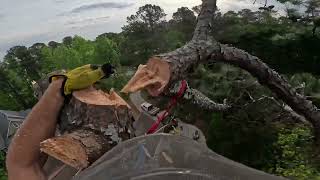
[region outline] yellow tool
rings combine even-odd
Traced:
[[[114,67],[110,64],[109,63],[101,66],[97,65],[92,65],[90,64],[79,67],[64,74],[57,74],[50,77],[49,80],[51,82],[56,80],[60,78],[64,78],[65,79],[63,85],[62,92],[64,96],[70,95],[73,91],[78,90],[80,90],[88,87],[103,78],[107,78],[114,73]]]

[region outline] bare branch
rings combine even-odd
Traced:
[[[305,117],[298,114],[294,111],[293,111],[291,107],[287,105],[286,104],[283,108],[283,110],[287,112],[293,119],[298,121],[299,122],[303,123],[304,124],[310,125],[310,124],[305,118]]]
[[[192,100],[192,103],[199,106],[200,107],[206,110],[217,111],[226,111],[231,108],[231,106],[226,104],[226,102],[225,102],[222,104],[217,103],[213,101],[209,98],[199,91],[195,89],[189,89],[186,96],[185,95],[185,99],[189,99]]]
[[[296,112],[304,116],[314,127],[316,132],[316,136],[320,138],[320,112],[316,106],[304,96],[298,93],[297,93],[296,89],[291,86],[286,80],[275,71],[269,67],[258,58],[242,50],[224,45],[221,45],[221,52],[217,54],[213,54],[212,57],[215,61],[218,61],[234,65],[246,70],[259,80],[260,84],[261,84],[267,87]]]
[[[285,112],[294,120],[297,122],[304,123],[302,124],[310,125],[310,123],[302,116],[293,111],[291,107],[287,105],[280,102],[273,97],[271,97],[263,95],[263,96],[257,99],[252,99],[252,101],[244,105],[245,106],[247,106],[253,103],[254,103],[265,100],[267,99],[272,101]]]
[[[199,91],[195,89],[189,87],[189,85],[188,84],[187,89],[183,97],[185,100],[189,101],[193,104],[203,109],[207,110],[220,112],[222,111],[226,111],[231,108],[231,106],[226,104],[226,102],[225,102],[222,104],[217,103],[212,100],[205,95]],[[178,93],[180,87],[180,83],[176,83],[169,91],[170,94],[174,94]]]

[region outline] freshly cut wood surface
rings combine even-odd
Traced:
[[[97,90],[92,87],[89,88],[84,90],[74,92],[73,95],[76,98],[80,101],[87,104],[97,105],[101,105],[120,106],[129,106],[117,93],[112,90],[111,90],[109,94],[104,92],[101,90]]]
[[[170,79],[170,68],[168,63],[167,62],[156,57],[153,57],[148,61],[147,65],[140,65],[136,73],[122,90],[122,92],[126,93],[130,93],[138,91],[142,89],[147,89],[150,94],[150,95],[157,96],[160,94],[167,85]]]
[[[81,169],[87,167],[89,163],[87,159],[88,159],[86,152],[82,144],[78,140],[74,140],[74,139],[67,136],[61,136],[63,137],[58,137],[50,139],[47,140],[41,143],[41,151],[63,162],[68,165],[77,169]]]
[[[61,119],[60,127],[63,132],[67,131],[72,130],[76,127],[84,127],[89,128],[95,130],[102,131],[108,128],[108,125],[112,124],[117,127],[120,125],[122,129],[130,126],[131,116],[131,109],[129,105],[115,92],[111,90],[110,94],[103,92],[92,87],[87,89],[75,92],[74,92],[69,104],[65,106],[61,113],[60,119]]]
[[[44,152],[68,165],[77,169],[83,169],[87,167],[101,156],[108,150],[111,149],[112,145],[108,143],[109,141],[107,137],[100,133],[96,133],[91,130],[80,129],[68,134],[62,136],[49,139],[41,143],[40,147],[42,152]]]

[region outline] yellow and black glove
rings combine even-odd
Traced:
[[[62,77],[65,78],[62,88],[62,93],[65,97],[66,96],[70,95],[73,91],[78,90],[84,89],[90,86],[98,81],[103,78],[107,78],[114,73],[114,67],[110,64],[109,63],[101,66],[97,65],[90,65],[90,64],[82,66],[70,71],[65,74],[59,74],[51,76],[49,79],[50,82]]]

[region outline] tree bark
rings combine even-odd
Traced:
[[[305,117],[313,126],[317,144],[320,143],[320,112],[318,108],[302,94],[297,93],[296,89],[291,86],[285,78],[284,78],[275,71],[269,67],[258,58],[242,50],[224,45],[221,45],[221,52],[217,54],[213,54],[212,57],[213,60],[222,62],[237,66],[247,71],[259,80],[259,83],[269,88],[277,97],[283,101],[288,105],[297,113]]]
[[[199,90],[191,88],[187,84],[187,88],[182,98],[186,101],[191,103],[202,109],[210,111],[220,112],[229,110],[232,107],[229,105],[225,102],[222,104],[217,103],[212,100],[199,91]],[[175,95],[179,92],[180,88],[181,81],[175,84],[176,85],[170,87],[168,95]]]
[[[108,94],[90,87],[91,88],[75,92],[74,93],[69,103],[65,106],[61,112],[59,125],[60,129],[64,135],[47,140],[41,143],[41,151],[42,151],[59,160],[77,169],[83,169],[87,167],[109,150],[120,142],[133,137],[132,123],[131,119],[131,109],[127,103],[122,98],[112,91]]]
[[[304,116],[313,126],[317,143],[320,143],[320,112],[316,106],[303,95],[297,93],[295,89],[278,73],[269,67],[258,58],[242,50],[236,48],[223,45],[218,42],[211,36],[212,22],[213,15],[216,8],[216,0],[203,0],[202,9],[199,15],[193,39],[183,47],[171,52],[153,56],[148,62],[144,69],[138,69],[135,75],[128,83],[123,90],[123,92],[133,92],[145,88],[152,95],[157,96],[166,91],[177,81],[186,77],[190,71],[200,63],[219,62],[227,63],[241,68],[247,71],[257,78],[261,84],[270,89],[276,96],[287,104],[297,113]],[[148,81],[144,81],[143,86],[140,80],[142,75],[150,77]],[[152,68],[156,64],[162,64],[162,66],[157,69]],[[168,72],[170,76],[161,74],[156,72]],[[140,83],[137,89],[131,88]]]

